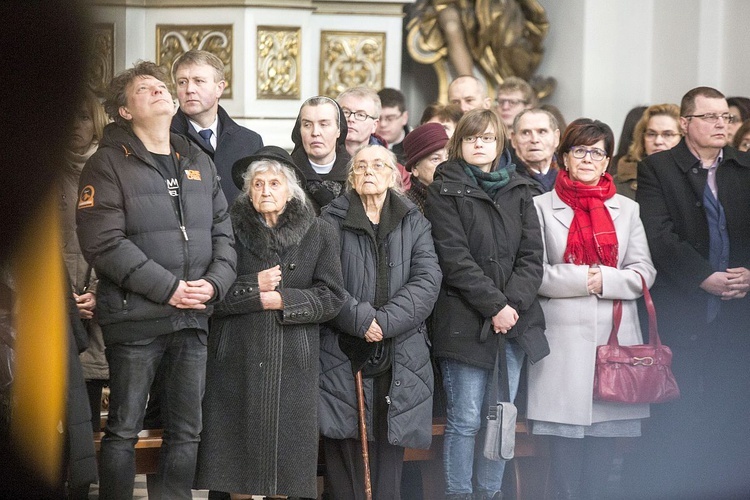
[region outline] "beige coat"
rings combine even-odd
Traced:
[[[642,344],[635,299],[642,295],[641,280],[636,271],[644,277],[649,287],[653,284],[656,272],[653,266],[644,230],[640,220],[638,204],[618,194],[605,202],[614,222],[619,245],[618,268],[601,266],[603,290],[600,296],[589,295],[587,287],[587,266],[564,263],[563,258],[570,226],[573,219],[573,210],[553,191],[536,197],[534,201],[540,220],[545,250],[544,261],[544,277],[539,293],[547,325],[546,333],[551,351],[550,355],[529,367],[528,392],[528,419],[587,426],[595,422],[648,417],[649,406],[594,402],[592,398],[596,347],[606,343],[612,326],[613,299],[623,299],[623,316],[618,338],[622,345]]]

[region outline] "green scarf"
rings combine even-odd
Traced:
[[[467,175],[483,190],[493,199],[495,195],[502,187],[507,185],[510,179],[511,173],[515,171],[516,166],[512,163],[507,163],[498,167],[494,170],[488,173],[473,165],[463,160],[459,161]]]

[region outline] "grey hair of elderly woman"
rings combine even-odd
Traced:
[[[256,175],[262,173],[269,172],[283,175],[287,181],[289,191],[290,195],[290,199],[297,199],[304,204],[307,201],[305,193],[299,184],[297,176],[293,167],[272,159],[261,159],[252,162],[246,170],[242,177],[244,181],[243,188],[243,192],[249,195],[250,188],[253,180]]]
[[[354,186],[353,180],[355,175],[353,167],[355,161],[360,153],[365,150],[372,148],[380,148],[383,158],[392,171],[392,177],[391,188],[400,194],[403,194],[403,184],[400,172],[397,165],[397,159],[394,153],[388,149],[378,144],[370,144],[362,147],[356,152],[348,163],[347,168],[348,173],[347,180],[347,187],[352,190]]]

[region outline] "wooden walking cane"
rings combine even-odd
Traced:
[[[372,500],[372,492],[370,471],[366,421],[365,403],[363,385],[362,371],[360,370],[355,373],[355,381],[357,394],[358,406],[359,427],[362,449],[362,455],[364,467],[365,496],[366,500]]]

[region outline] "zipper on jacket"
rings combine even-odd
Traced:
[[[182,177],[184,170],[181,166],[182,156],[175,150],[174,155],[175,165],[177,169],[176,176],[177,181],[180,187],[177,198],[177,205],[173,204],[173,208],[181,231],[183,236],[183,278],[187,280],[188,274],[188,247],[187,243],[189,239],[186,228],[184,217],[182,187]],[[152,164],[136,154],[134,154],[139,160],[155,170],[164,179],[162,172]],[[125,146],[122,147],[125,151],[126,157],[131,154]],[[172,153],[173,149],[170,143],[170,153]]]

